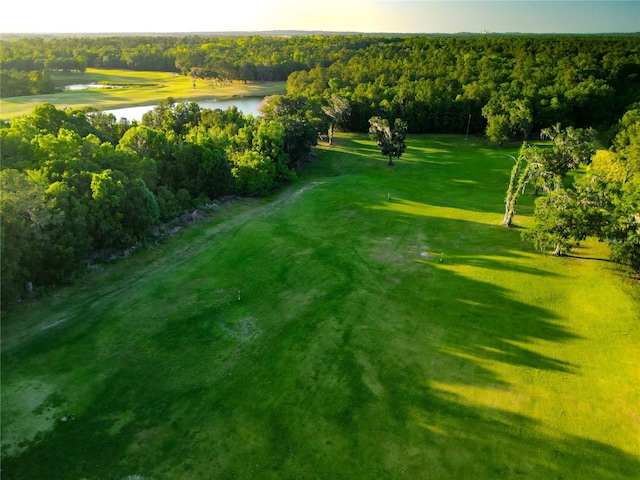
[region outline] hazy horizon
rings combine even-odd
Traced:
[[[189,1],[188,8],[177,10],[166,4],[151,7],[140,2],[113,0],[97,9],[87,9],[86,3],[79,0],[61,0],[57,2],[38,1],[34,3],[14,2],[3,7],[4,12],[0,21],[0,34],[122,34],[141,33],[167,34],[228,33],[294,31],[349,33],[444,34],[467,33],[556,33],[560,34],[633,33],[640,31],[640,2],[636,0],[587,0],[577,1],[517,0],[487,1],[477,0],[423,1],[409,0],[298,0],[237,1],[233,3],[213,4],[200,0]]]

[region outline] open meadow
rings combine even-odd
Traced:
[[[229,85],[213,86],[205,80],[198,80],[194,90],[191,77],[169,72],[158,72],[100,69],[88,68],[85,73],[54,74],[54,80],[59,87],[66,85],[100,83],[111,85],[118,85],[123,88],[107,88],[66,91],[51,94],[16,97],[0,99],[0,118],[4,119],[29,113],[40,103],[50,103],[59,108],[66,107],[82,107],[99,105],[101,110],[109,110],[134,106],[153,105],[172,96],[177,101],[191,101],[219,99],[247,96],[261,97],[277,94],[284,94],[285,82],[245,83],[237,81]]]
[[[2,318],[2,479],[484,479],[632,479],[640,473],[639,288],[624,269],[607,261],[607,248],[590,239],[565,259],[540,254],[520,239],[521,231],[532,223],[533,197],[523,196],[511,229],[501,227],[505,192],[517,147],[498,149],[478,139],[455,136],[409,136],[405,154],[392,168],[369,138],[341,133],[333,147],[318,146],[315,159],[290,186],[268,199],[239,199],[215,209],[207,221],[183,230],[164,244],[92,270],[74,286],[11,308]]]

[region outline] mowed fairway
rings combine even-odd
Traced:
[[[90,68],[84,73],[59,74],[54,77],[59,85],[102,83],[123,85],[123,88],[103,89],[91,89],[72,91],[66,91],[49,94],[5,98],[0,100],[0,118],[5,119],[30,113],[37,106],[43,103],[50,103],[59,108],[68,107],[76,108],[88,106],[106,110],[135,106],[152,105],[171,97],[178,101],[192,101],[249,96],[261,97],[277,94],[284,94],[285,82],[244,83],[240,82],[226,85],[213,87],[206,80],[198,80],[194,90],[191,77],[174,73],[162,72],[97,69]]]
[[[392,169],[366,137],[342,134],[334,147],[320,147],[317,159],[297,182],[269,200],[241,200],[216,210],[210,222],[185,230],[167,243],[95,272],[79,284],[41,301],[23,304],[4,316],[2,326],[2,479],[474,479],[497,478],[552,479],[637,479],[640,472],[639,285],[606,259],[606,248],[589,241],[567,259],[541,255],[520,240],[520,230],[531,222],[533,198],[524,196],[512,229],[501,228],[503,198],[515,150],[494,148],[464,137],[409,137],[407,151]]]

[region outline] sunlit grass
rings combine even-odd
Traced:
[[[114,84],[122,84],[124,88],[104,89],[94,89],[75,91],[66,91],[52,94],[6,98],[0,101],[0,118],[8,118],[29,113],[40,103],[51,103],[59,107],[81,107],[90,106],[106,110],[142,105],[153,105],[172,96],[176,101],[219,99],[240,96],[253,96],[260,97],[277,94],[284,94],[285,82],[247,83],[235,82],[231,85],[212,86],[209,82],[198,80],[194,90],[191,77],[167,72],[142,72],[121,70],[87,69],[85,74],[65,74],[57,82],[61,84],[85,84],[104,82]]]
[[[513,151],[453,137],[411,136],[406,154],[391,168],[366,137],[342,134],[334,147],[321,147],[316,160],[292,185],[270,200],[242,200],[219,209],[207,223],[186,230],[167,243],[94,273],[80,284],[41,301],[24,304],[4,315],[2,327],[2,410],[13,414],[2,419],[3,478],[56,478],[244,478],[633,478],[640,469],[638,361],[638,287],[625,271],[606,261],[607,248],[590,239],[569,258],[556,258],[535,252],[519,238],[523,226],[529,225],[533,198],[524,196],[512,230],[499,226]],[[72,413],[77,420],[61,422],[59,418]]]
[[[428,205],[408,200],[394,198],[393,200],[382,206],[376,205],[371,208],[378,210],[385,210],[401,214],[406,214],[439,218],[456,218],[468,221],[476,221],[493,223],[497,225],[501,222],[502,216],[498,213],[481,213],[458,208]]]

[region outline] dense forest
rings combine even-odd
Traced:
[[[545,150],[524,146],[515,168],[510,188],[532,186],[542,195],[536,209],[538,225],[529,238],[540,249],[551,247],[565,254],[573,243],[591,234],[611,243],[613,258],[640,271],[640,44],[638,36],[535,36],[513,35],[373,37],[354,36],[246,37],[162,37],[24,38],[1,41],[2,97],[52,92],[55,71],[83,71],[89,67],[173,71],[197,78],[250,81],[287,80],[287,95],[270,98],[261,117],[244,116],[236,110],[201,110],[196,103],[162,102],[139,123],[122,120],[92,109],[62,110],[50,104],[39,105],[32,113],[0,124],[1,183],[2,305],[38,288],[70,281],[93,255],[140,245],[162,235],[172,220],[212,201],[232,194],[264,195],[291,179],[308,157],[320,134],[332,139],[333,130],[368,131],[370,118],[401,119],[409,133],[482,133],[499,145],[510,140],[525,141],[545,133],[554,146]],[[602,150],[594,157],[596,138]]]
[[[55,88],[37,77],[36,73],[50,80],[50,74],[57,71],[71,71],[84,72],[88,67],[174,72],[201,78],[225,80],[264,81],[285,81],[291,72],[311,69],[318,66],[327,66],[338,61],[346,61],[357,51],[377,42],[376,38],[359,36],[347,37],[315,36],[311,37],[270,37],[264,36],[238,37],[147,37],[119,36],[118,37],[68,38],[45,39],[34,37],[0,41],[0,60],[2,64],[2,97],[9,97],[39,93],[50,93]]]
[[[0,172],[2,264],[2,299],[4,304],[32,291],[34,285],[40,287],[71,281],[78,270],[93,256],[119,251],[162,237],[178,223],[191,222],[194,215],[188,213],[231,194],[264,195],[293,178],[296,170],[306,160],[323,124],[322,119],[313,117],[304,99],[293,101],[284,97],[273,97],[260,117],[244,116],[234,107],[225,110],[203,110],[195,103],[174,103],[170,98],[145,115],[141,123],[117,121],[113,115],[91,110],[61,110],[50,104],[41,104],[29,115],[13,119],[0,130],[2,168]]]
[[[54,87],[49,76],[56,71],[84,71],[87,67],[180,72],[198,78],[251,81],[287,80],[287,93],[326,100],[336,95],[348,99],[351,113],[341,121],[346,129],[361,131],[368,130],[368,119],[379,114],[405,118],[410,133],[446,132],[451,133],[483,133],[488,125],[493,136],[500,140],[514,134],[524,137],[557,123],[579,127],[608,127],[623,115],[629,105],[640,100],[640,37],[636,35],[601,36],[501,35],[418,36],[390,38],[359,35],[343,36],[315,36],[279,37],[257,36],[240,37],[169,36],[151,37],[120,36],[116,37],[24,38],[1,41],[2,95],[6,97],[51,91]]]

